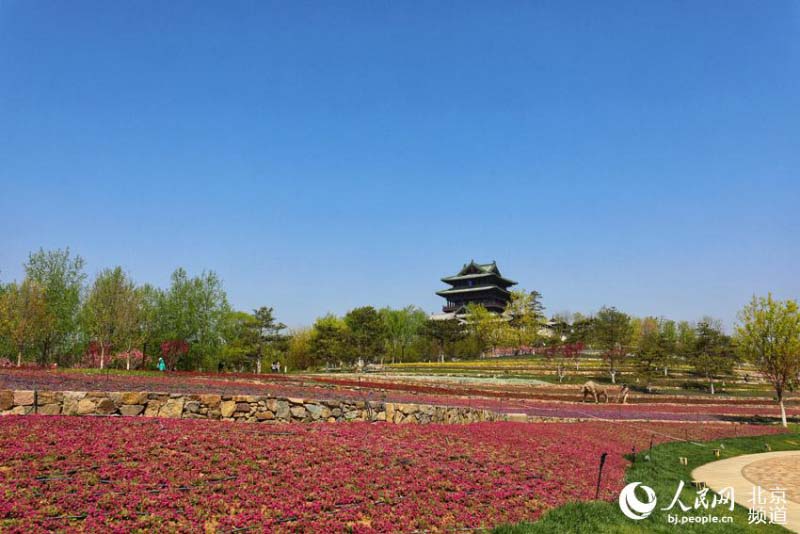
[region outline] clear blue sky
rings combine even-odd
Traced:
[[[88,274],[119,263],[138,281],[166,285],[174,267],[217,270],[235,307],[275,306],[279,318],[293,326],[311,323],[316,316],[365,304],[400,306],[413,303],[433,312],[441,306],[439,277],[453,273],[467,260],[497,261],[505,275],[543,293],[548,311],[592,311],[607,303],[636,315],[661,314],[684,320],[712,314],[730,323],[751,294],[772,291],[781,298],[800,296],[800,5],[797,1],[527,2],[83,2],[0,0],[0,278],[17,279],[30,250],[69,247],[86,258]]]

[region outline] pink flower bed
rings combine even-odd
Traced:
[[[675,435],[699,440],[734,435],[733,425],[585,423],[557,424],[484,423],[469,425],[393,425],[358,423],[338,425],[276,425],[232,424],[214,421],[27,416],[0,418],[0,531],[17,533],[49,530],[127,532],[131,531],[230,532],[244,528],[248,532],[343,532],[382,532],[486,527],[538,517],[545,510],[570,501],[593,499],[599,454],[609,452],[601,492],[602,499],[613,500],[623,483],[625,453],[646,448],[655,431],[656,443]],[[779,428],[740,426],[736,435],[778,432]]]

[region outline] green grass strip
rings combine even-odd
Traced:
[[[631,520],[623,515],[616,502],[604,502],[598,501],[571,503],[549,511],[536,522],[502,526],[495,529],[495,534],[588,533],[614,533],[629,534],[690,532],[718,534],[749,533],[788,533],[786,529],[778,525],[748,525],[748,509],[737,504],[732,513],[728,507],[719,505],[713,509],[682,512],[677,505],[669,512],[660,510],[670,504],[681,479],[686,484],[680,501],[692,507],[698,491],[691,486],[691,472],[701,465],[718,460],[713,455],[713,448],[721,448],[720,460],[740,455],[766,452],[766,443],[772,451],[800,450],[800,428],[794,424],[789,434],[716,440],[699,445],[686,442],[670,442],[655,447],[649,452],[650,460],[644,460],[647,451],[641,452],[626,473],[626,482],[640,482],[654,489],[658,500],[655,511],[648,518],[638,521]],[[667,514],[733,516],[733,524],[694,524],[676,525],[668,523]],[[680,464],[679,457],[685,457],[689,460],[686,466]],[[709,490],[707,501],[711,500],[713,493]]]

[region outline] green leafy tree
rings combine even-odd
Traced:
[[[293,330],[288,337],[287,358],[287,365],[294,369],[306,370],[316,366],[320,363],[316,359],[312,350],[312,342],[314,330],[309,328]]]
[[[694,349],[690,356],[689,361],[696,373],[700,375],[708,381],[711,395],[715,394],[715,380],[722,377],[731,375],[736,361],[731,339],[723,333],[721,325],[718,321],[708,318],[704,318],[697,324]]]
[[[98,274],[90,290],[83,308],[83,317],[86,330],[92,339],[99,345],[100,357],[99,365],[101,369],[105,368],[107,352],[115,347],[127,349],[128,354],[136,340],[139,316],[139,302],[134,282],[125,274],[120,266],[113,269],[107,269]],[[126,366],[130,368],[129,358]]]
[[[148,356],[152,356],[154,360],[160,352],[160,344],[168,338],[165,332],[165,325],[162,318],[165,295],[164,291],[149,284],[145,284],[137,288],[137,300],[139,304],[139,317],[137,323],[138,330],[137,334],[143,355],[141,366],[146,369]]]
[[[25,265],[26,277],[44,290],[47,312],[50,316],[49,328],[43,334],[38,341],[39,352],[38,357],[39,363],[43,365],[55,360],[58,364],[63,366],[71,350],[78,343],[79,325],[79,318],[83,285],[86,277],[83,271],[84,261],[80,256],[72,257],[68,248],[64,250],[45,251],[42,249],[30,255]]]
[[[503,339],[508,337],[507,325],[504,319],[489,311],[483,305],[471,303],[467,305],[466,324],[470,334],[474,339],[480,350],[480,355],[484,356],[489,349],[494,349],[500,344]]]
[[[696,334],[695,326],[687,321],[682,321],[677,324],[677,338],[675,352],[676,356],[686,361],[690,359],[693,353],[696,342],[697,332]]]
[[[451,347],[466,337],[466,332],[464,327],[455,319],[428,319],[424,324],[421,331],[422,336],[430,340],[436,349],[439,361],[444,362],[446,354]]]
[[[281,332],[286,329],[286,325],[276,320],[274,316],[274,310],[270,307],[263,306],[258,309],[253,311],[253,315],[256,320],[258,335],[258,351],[256,363],[257,373],[261,373],[262,360],[268,357],[271,359],[277,359],[286,352],[288,345],[288,337]]]
[[[509,319],[508,324],[511,344],[517,354],[525,347],[532,347],[540,338],[539,332],[543,326],[545,319],[543,314],[544,308],[541,303],[541,294],[536,291],[528,293],[524,291],[512,291],[510,301],[505,313]]]
[[[48,312],[43,289],[35,282],[26,278],[21,284],[8,284],[0,295],[0,336],[8,339],[16,353],[16,363],[18,367],[22,365],[23,354],[32,347],[50,330],[52,317]]]
[[[654,379],[661,369],[666,369],[675,350],[675,331],[674,322],[647,316],[639,322],[640,326],[636,338],[636,357],[634,365],[638,376],[645,381],[646,389],[650,390]]]
[[[384,323],[388,350],[391,355],[392,363],[396,361],[405,362],[407,352],[417,338],[427,318],[423,311],[413,306],[408,306],[401,309],[382,308],[379,312]]]
[[[346,314],[344,319],[350,334],[350,350],[352,362],[360,360],[366,362],[380,359],[384,356],[386,348],[386,330],[384,322],[378,312],[371,306],[366,306],[353,309]]]
[[[341,319],[332,314],[329,314],[323,317],[318,318],[314,324],[310,341],[310,351],[316,361],[325,363],[329,367],[336,365],[341,365],[348,360],[349,352],[348,353],[349,331],[347,324]]]
[[[228,311],[225,321],[225,342],[222,348],[222,363],[227,368],[243,371],[255,361],[260,364],[260,344],[261,344],[259,322],[256,316],[245,312],[237,311]],[[256,371],[260,372],[260,365]]]
[[[616,377],[621,363],[627,357],[633,332],[631,321],[629,316],[613,307],[603,307],[594,317],[592,333],[593,344],[603,351],[603,358],[606,364],[612,383],[616,384]]]
[[[675,321],[662,318],[659,322],[659,329],[660,343],[663,345],[664,353],[660,358],[663,371],[664,377],[668,377],[669,369],[675,362],[678,349],[678,330]]]
[[[124,351],[126,362],[126,370],[131,370],[131,360],[132,352],[134,348],[138,349],[142,348],[145,338],[144,332],[142,326],[145,316],[146,311],[140,289],[135,287],[129,299],[121,309],[120,318],[120,328],[117,334],[115,344]],[[144,354],[142,351],[142,365],[144,362]]]
[[[534,290],[529,293],[529,309],[531,314],[536,318],[539,323],[543,323],[546,319],[545,312],[545,307],[542,302],[542,294],[538,291]]]
[[[230,310],[226,294],[218,277],[212,270],[190,278],[184,269],[180,268],[173,273],[169,290],[160,295],[158,315],[161,325],[161,335],[164,340],[179,340],[188,343],[190,348],[188,353],[176,362],[177,367],[183,369],[214,368],[218,362],[221,349],[225,339],[224,332],[225,320]]]
[[[592,334],[594,326],[594,317],[590,316],[585,316],[579,313],[575,313],[572,318],[572,322],[568,332],[566,342],[573,344],[579,343],[588,346],[592,343]]]
[[[796,388],[800,379],[800,314],[797,301],[792,300],[782,301],[775,300],[770,293],[766,298],[754,296],[750,303],[739,313],[739,324],[736,330],[739,350],[744,357],[754,363],[774,388],[781,412],[782,426],[787,427],[786,411],[784,404],[785,393]]]

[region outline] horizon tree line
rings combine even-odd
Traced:
[[[582,354],[598,354],[613,385],[623,367],[633,369],[633,374],[649,391],[656,380],[678,365],[687,366],[715,394],[717,382],[733,376],[735,366],[744,360],[755,364],[775,389],[779,403],[798,386],[800,367],[800,317],[797,302],[754,297],[739,313],[734,335],[725,334],[720,321],[707,316],[694,323],[660,317],[636,318],[608,305],[592,315],[577,314],[546,316],[540,292],[514,291],[504,316],[499,316],[478,305],[470,305],[463,319],[434,319],[414,305],[398,309],[358,306],[340,317],[331,313],[317,319],[311,327],[289,331],[266,305],[250,312],[233,310],[217,273],[208,270],[192,277],[180,266],[171,274],[169,287],[162,289],[149,284],[137,285],[120,266],[101,270],[88,285],[84,259],[65,250],[39,251],[28,255],[23,281],[0,284],[0,357],[17,366],[25,364],[136,369],[153,368],[159,356],[174,370],[228,370],[261,372],[264,360],[281,360],[294,370],[352,366],[358,362],[382,364],[413,361],[478,358],[499,355],[540,354],[553,363],[559,382],[566,376],[569,362],[579,368]]]

